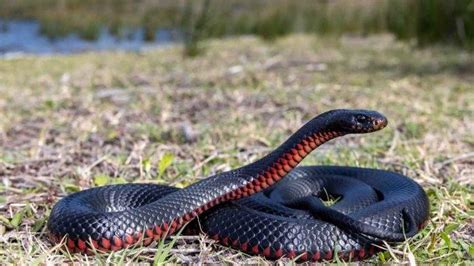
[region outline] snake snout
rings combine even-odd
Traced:
[[[374,130],[378,130],[382,129],[387,126],[388,122],[388,120],[382,115],[380,115],[380,116],[372,118],[372,125]]]

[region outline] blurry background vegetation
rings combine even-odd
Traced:
[[[197,1],[183,0],[174,1],[170,0],[153,1],[148,0],[0,0],[0,18],[33,19],[39,21],[42,33],[52,38],[62,36],[74,32],[87,39],[96,39],[102,27],[106,27],[114,34],[120,36],[126,28],[139,27],[145,29],[145,39],[153,40],[157,28],[170,28],[179,29],[184,33],[186,46],[191,54],[198,51],[198,41],[207,38],[246,34],[254,34],[270,40],[283,35],[296,32],[315,33],[327,35],[356,34],[363,35],[382,32],[390,32],[401,39],[415,40],[421,45],[440,42],[461,45],[470,48],[474,47],[474,0],[371,0],[353,1],[335,0],[331,1],[323,0],[201,0]]]

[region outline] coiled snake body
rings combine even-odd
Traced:
[[[337,166],[317,166],[295,167],[311,151],[328,140],[347,134],[372,132],[384,128],[388,122],[384,116],[373,110],[331,110],[312,119],[275,150],[260,160],[237,169],[215,175],[182,189],[150,184],[132,184],[105,186],[82,191],[65,197],[54,206],[47,225],[52,239],[57,242],[65,238],[66,245],[71,251],[90,252],[94,249],[107,251],[125,248],[138,243],[148,244],[173,233],[197,216],[204,232],[224,245],[231,246],[247,253],[262,255],[271,259],[285,257],[316,261],[331,259],[336,255],[343,259],[356,260],[369,257],[377,250],[374,245],[384,240],[391,242],[401,241],[416,234],[428,218],[429,206],[426,195],[421,187],[410,179],[397,173],[380,170]],[[331,196],[340,199],[329,208],[322,202]]]

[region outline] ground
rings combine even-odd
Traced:
[[[203,236],[174,236],[175,245],[160,245],[95,256],[70,254],[47,241],[45,223],[52,206],[62,197],[75,191],[106,184],[129,182],[163,183],[182,187],[211,175],[249,163],[268,152],[310,118],[326,110],[338,108],[362,108],[378,110],[389,118],[389,127],[379,132],[361,136],[347,136],[330,142],[311,154],[302,164],[330,164],[372,167],[394,170],[409,176],[421,184],[429,196],[431,204],[431,216],[426,228],[417,236],[370,259],[371,262],[396,262],[451,263],[474,259],[473,197],[474,155],[474,61],[472,53],[452,47],[435,47],[417,48],[411,44],[394,41],[390,36],[332,39],[303,35],[294,35],[270,43],[251,37],[214,40],[204,43],[204,54],[195,58],[183,58],[181,48],[177,46],[137,53],[89,53],[77,55],[33,56],[0,59],[0,176],[2,180],[0,200],[0,263],[15,264],[82,262],[147,262],[168,260],[176,262],[230,262],[265,263],[265,259],[249,256],[220,246]]]

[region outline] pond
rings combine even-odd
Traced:
[[[51,39],[41,34],[39,22],[27,20],[0,20],[0,56],[4,57],[25,54],[53,54],[57,53],[64,54],[77,53],[89,51],[119,50],[132,51],[139,51],[171,44],[182,39],[180,31],[172,29],[157,29],[154,41],[144,41],[144,30],[139,28],[126,30],[124,37],[118,37],[113,35],[104,27],[96,40],[86,40],[82,39],[76,34],[70,34],[64,37]]]

